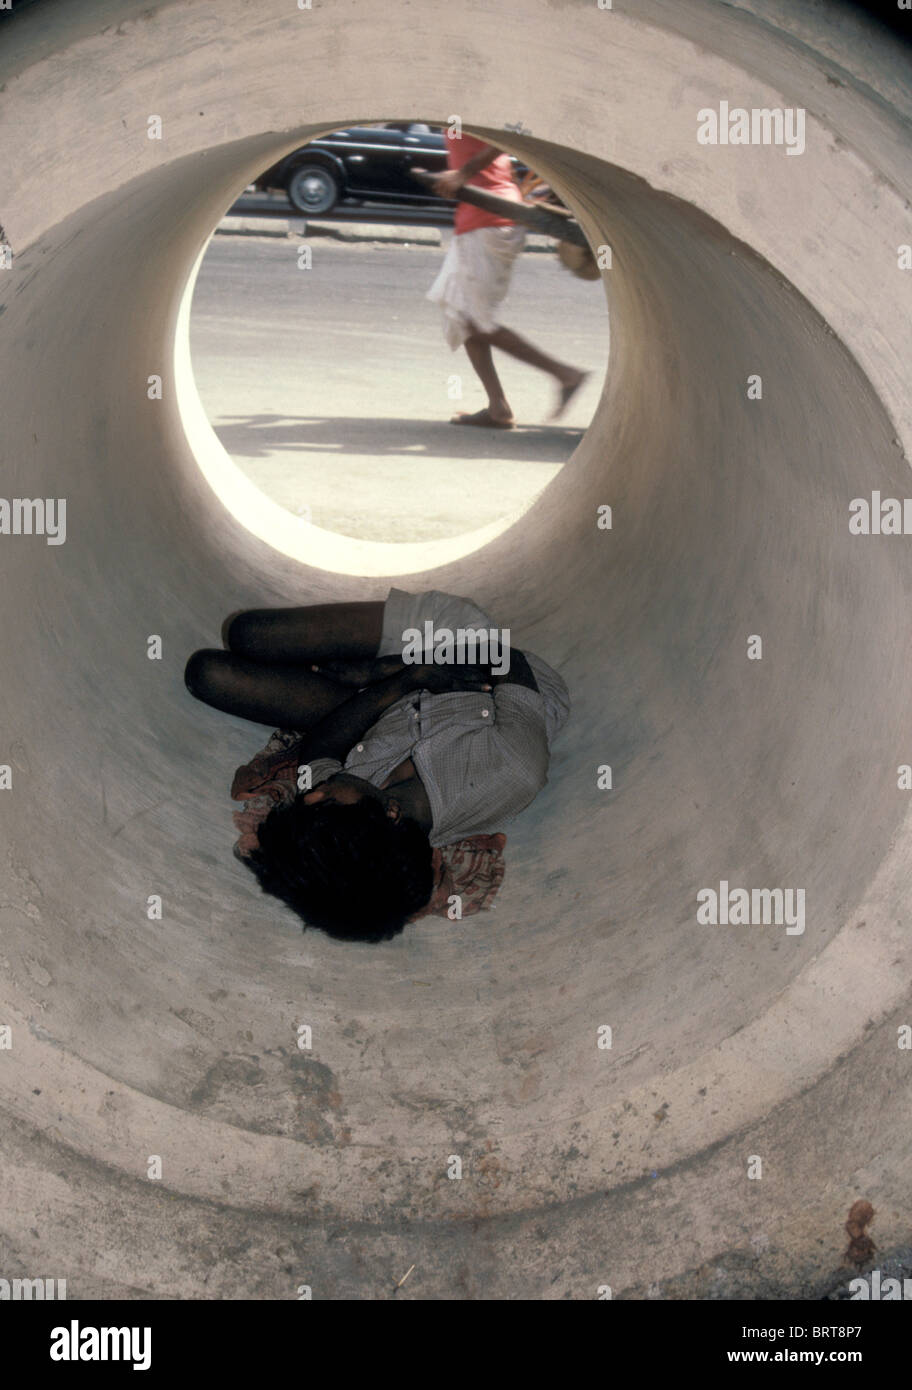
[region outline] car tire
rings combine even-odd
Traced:
[[[293,171],[286,185],[286,191],[290,202],[299,212],[316,216],[329,212],[337,202],[341,192],[339,182],[329,170],[319,165],[307,164],[300,166]]]

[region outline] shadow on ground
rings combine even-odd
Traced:
[[[517,462],[561,464],[567,462],[585,430],[556,424],[527,425],[520,422],[514,430],[456,426],[447,421],[392,418],[293,416],[273,414],[242,415],[223,417],[214,430],[227,452],[233,457],[264,458],[284,452],[307,451],[365,455],[420,454],[442,458],[497,458]],[[453,414],[463,407],[454,402]]]

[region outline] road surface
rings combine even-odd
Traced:
[[[370,541],[429,540],[463,534],[527,507],[566,464],[589,422],[601,390],[608,357],[608,312],[601,284],[575,279],[551,254],[529,253],[518,259],[503,320],[550,353],[593,372],[559,424],[544,423],[556,393],[550,378],[498,353],[498,365],[520,427],[509,433],[450,426],[450,414],[482,407],[485,399],[462,350],[452,354],[443,339],[439,310],[424,298],[442,260],[444,249],[414,246],[334,243],[323,237],[309,240],[215,236],[203,263],[193,304],[191,342],[197,384],[209,418],[230,456],[262,490],[295,514],[308,507],[314,524]],[[312,246],[312,269],[298,269],[298,245]]]

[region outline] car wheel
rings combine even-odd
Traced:
[[[340,193],[340,185],[332,174],[322,166],[314,165],[302,165],[295,170],[288,181],[286,189],[289,200],[296,209],[304,214],[317,215],[326,213],[335,205]]]

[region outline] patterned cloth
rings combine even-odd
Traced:
[[[414,922],[430,914],[449,917],[450,898],[454,895],[461,897],[461,916],[473,915],[490,907],[502,883],[505,871],[503,853],[506,843],[506,835],[499,833],[491,835],[476,835],[431,851],[434,885],[428,904],[407,919]],[[297,769],[300,761],[295,750],[302,736],[300,731],[276,730],[264,749],[236,771],[231,788],[231,798],[244,802],[243,808],[232,815],[240,836],[234,847],[234,854],[243,861],[258,847],[257,828],[274,806],[292,801],[297,794]]]
[[[498,326],[495,315],[508,290],[514,262],[524,243],[525,231],[516,224],[482,226],[452,237],[440,270],[425,298],[440,305],[443,314],[445,340],[454,352],[462,345],[474,327],[484,333],[494,332]]]

